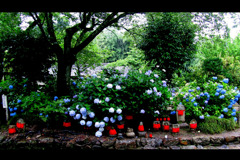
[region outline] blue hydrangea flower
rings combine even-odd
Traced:
[[[237,121],[237,117],[234,117],[234,120]]]
[[[208,104],[208,101],[206,100],[203,102],[206,104]]]
[[[200,96],[204,96],[203,91],[202,93],[201,91]]]
[[[69,113],[70,116],[75,116],[75,111],[73,110],[72,109]]]
[[[215,92],[219,92],[223,89],[219,88],[215,90],[217,91]]]
[[[13,110],[14,109],[9,107],[9,111],[12,112]]]
[[[80,110],[81,115],[82,114],[86,114],[87,112],[86,108],[82,107]]]
[[[97,104],[99,104],[100,101],[97,97],[95,100],[94,98],[94,103]]]
[[[228,107],[229,109],[232,108],[232,105],[229,105]]]
[[[200,99],[200,95],[196,95],[196,98],[199,99]]]
[[[102,120],[99,124],[100,129],[101,128],[104,128],[105,126],[105,122],[102,122]]]
[[[236,112],[232,112],[231,114],[232,116],[236,116]]]
[[[77,95],[74,95],[73,98],[77,98]]]
[[[223,111],[224,112],[228,112],[228,108],[224,108]]]
[[[76,82],[72,82],[72,83],[75,87],[76,83]]]
[[[204,115],[202,115],[198,117],[201,119],[204,119]]]
[[[108,117],[104,117],[104,119],[102,119],[106,122],[109,122],[109,118]]]
[[[230,81],[228,80],[230,79],[227,78],[223,79],[224,84],[225,83],[228,83]]]
[[[161,92],[157,92],[156,95],[160,97],[161,97],[162,93]]]
[[[146,91],[148,95],[152,94],[152,90],[149,89],[147,90]]]
[[[193,102],[197,99],[194,98],[190,101]]]
[[[219,116],[222,118],[224,118],[224,115],[222,114]]]
[[[205,97],[206,96],[210,94],[207,92],[204,93]]]
[[[172,115],[176,114],[176,111],[171,111],[170,114]]]
[[[11,117],[16,115],[16,112],[12,112],[14,113],[10,113],[10,115]]]
[[[86,123],[87,127],[91,127],[92,125],[92,121],[87,121]]]
[[[112,117],[111,116],[110,121],[111,123],[115,123],[115,119]]]
[[[165,84],[163,84],[163,87],[167,87],[167,85]]]
[[[189,102],[189,99],[187,97],[186,102]]]
[[[223,88],[223,85],[218,84],[220,85],[216,86],[219,88]]]
[[[39,113],[40,116],[44,115],[42,114],[44,113]]]
[[[216,91],[215,96],[219,96],[219,92],[217,92]]]
[[[221,89],[221,94],[225,94],[226,92],[227,91],[223,89],[222,91]]]
[[[232,112],[236,112],[236,109],[232,109]]]
[[[196,87],[197,90],[201,90],[200,89],[199,85],[198,87]]]
[[[120,114],[117,118],[119,122],[120,121],[123,119],[121,115]]]
[[[199,105],[195,102],[194,105],[195,106]]]
[[[58,98],[56,95],[54,98],[54,100],[55,102]]]
[[[211,77],[215,80],[217,80],[217,77]]]
[[[66,103],[69,103],[71,100],[67,98],[68,99],[64,99],[65,104]]]
[[[89,115],[90,118],[94,118],[95,114],[94,112],[90,112]]]
[[[14,107],[13,110],[16,111],[17,109],[17,107]]]
[[[81,115],[82,114],[77,113],[79,114],[76,114],[75,119],[80,119]]]
[[[110,100],[109,97],[106,97],[105,100],[107,102],[111,101]]]
[[[13,85],[11,85],[10,84],[9,89],[13,89]]]
[[[222,95],[218,98],[222,99],[225,98],[225,97],[226,96]]]
[[[17,103],[21,103],[21,100],[19,99],[18,98]]]

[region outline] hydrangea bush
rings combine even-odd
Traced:
[[[229,80],[228,79],[218,80],[217,77],[213,77],[212,80],[210,80],[202,86],[197,86],[197,85],[196,81],[187,84],[180,89],[179,88],[178,93],[174,98],[174,102],[175,109],[180,102],[185,106],[186,119],[189,121],[194,118],[198,120],[203,119],[207,116],[216,116],[220,118],[231,118],[233,117],[235,121],[237,120],[236,115],[236,110],[232,108],[234,107],[231,105],[235,104],[240,96],[240,94],[236,87],[229,85],[228,84]]]

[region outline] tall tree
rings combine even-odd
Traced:
[[[97,13],[89,12],[82,12],[73,14],[69,13],[53,13],[49,12],[41,13],[31,12],[28,14],[32,17],[33,21],[26,30],[26,31],[30,32],[36,25],[41,32],[41,34],[45,40],[48,44],[51,52],[54,52],[57,58],[58,67],[57,76],[57,96],[68,95],[69,91],[71,68],[76,60],[76,55],[82,50],[104,29],[110,26],[118,26],[118,21],[122,18],[132,13],[120,12],[122,13],[114,12],[110,13],[104,12]],[[75,23],[74,25],[70,25],[70,23]]]

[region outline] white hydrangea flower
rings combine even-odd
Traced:
[[[80,123],[82,126],[85,125],[85,120],[81,120]]]
[[[108,84],[107,87],[108,88],[112,88],[114,86],[112,84]]]
[[[93,126],[92,125],[92,121],[87,121],[86,125],[89,127]]]
[[[144,111],[146,110],[142,109],[141,108],[140,113],[144,114],[146,112]]]
[[[110,113],[114,113],[114,108],[111,107],[109,110]]]
[[[105,100],[107,102],[111,101],[110,100],[109,97],[106,97]]]
[[[95,122],[95,127],[98,128],[100,127],[100,123],[99,122]]]
[[[101,128],[105,127],[105,123],[101,121],[99,124],[100,128]]]
[[[99,104],[100,101],[97,97],[95,100],[94,98],[94,103],[97,104]]]
[[[122,110],[121,109],[118,109],[117,108],[116,113],[121,114],[122,112]]]
[[[102,132],[101,131],[97,131],[95,134],[96,137],[101,137],[102,136]]]
[[[121,89],[121,86],[120,85],[116,85],[116,89],[119,90]]]
[[[78,120],[79,118],[80,120],[81,115],[82,114],[76,114],[75,118]]]
[[[102,128],[101,126],[99,129],[100,132],[103,132],[104,130],[103,126]]]

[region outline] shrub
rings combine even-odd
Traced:
[[[178,93],[176,97],[174,97],[174,106],[177,107],[177,106],[181,101],[184,106],[185,106],[186,110],[186,120],[189,121],[193,118],[198,120],[201,119],[209,115],[212,115],[223,118],[227,118],[236,117],[233,119],[237,120],[236,115],[233,113],[236,112],[231,105],[235,104],[240,96],[239,91],[235,90],[237,89],[230,85],[228,85],[228,79],[225,79],[222,81],[217,80],[217,76],[216,78],[215,76],[213,80],[209,80],[208,82],[203,84],[203,86],[197,86],[196,80],[184,86],[180,89],[179,88]]]
[[[198,127],[202,132],[207,133],[213,134],[218,133],[220,133],[226,130],[228,131],[233,130],[235,129],[236,125],[236,124],[233,119],[234,118],[229,119],[221,118],[213,116],[208,116],[210,117],[206,117],[203,122],[199,123]]]
[[[203,67],[202,65],[203,70],[209,74],[209,75],[214,76],[221,75],[223,72],[223,64],[222,59],[218,58],[207,58],[209,59],[205,59],[203,63]]]

